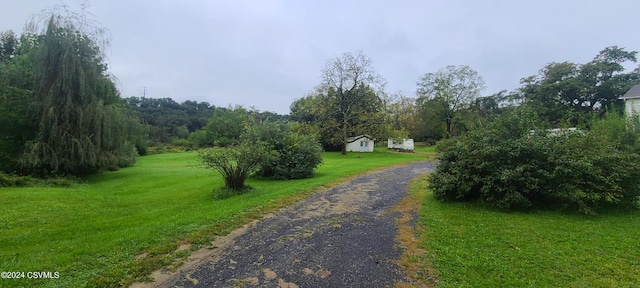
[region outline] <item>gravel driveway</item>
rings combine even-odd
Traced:
[[[397,232],[396,221],[400,213],[388,211],[407,194],[407,185],[412,178],[431,171],[432,162],[420,162],[386,169],[360,176],[329,189],[319,191],[306,199],[232,233],[223,239],[214,241],[215,249],[204,249],[193,254],[181,270],[172,274],[155,273],[156,282],[143,285],[157,287],[389,287],[409,280],[397,263],[402,251],[397,246],[394,238]]]

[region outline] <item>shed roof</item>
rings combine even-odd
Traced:
[[[618,99],[635,99],[640,98],[640,84],[636,84],[630,89],[622,96]]]
[[[348,137],[347,142],[350,143],[354,142],[362,138],[368,138],[370,140],[375,140],[375,139],[368,135],[365,134],[354,137]]]

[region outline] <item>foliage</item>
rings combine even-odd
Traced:
[[[445,104],[443,99],[430,99],[428,100],[422,99],[417,103],[418,107],[418,111],[416,119],[418,120],[415,128],[414,133],[416,137],[415,141],[422,141],[433,140],[434,142],[445,138],[447,134],[446,122],[442,120],[441,116],[444,114],[443,108]],[[458,118],[456,118],[452,126],[457,126]]]
[[[295,101],[291,106],[291,114],[293,120],[309,123],[315,123],[320,129],[320,138],[326,149],[334,145],[341,145],[342,155],[346,155],[346,145],[348,136],[363,134],[372,134],[381,122],[382,110],[382,102],[378,94],[384,85],[384,81],[373,69],[371,59],[361,53],[354,55],[350,53],[346,53],[341,56],[330,60],[322,71],[322,81],[316,93]]]
[[[389,94],[381,90],[378,94],[379,103],[368,117],[368,121],[366,124],[369,128],[367,133],[359,133],[356,135],[366,134],[380,140],[394,138],[408,138],[408,123],[407,119],[412,116],[413,108],[414,108],[412,99],[403,96],[399,93]]]
[[[237,145],[245,121],[250,117],[254,117],[256,121],[273,121],[286,119],[286,116],[267,111],[261,112],[255,110],[249,111],[241,106],[229,107],[217,107],[206,102],[198,102],[189,100],[179,103],[170,98],[151,98],[133,96],[125,99],[126,103],[135,110],[147,128],[148,140],[148,145],[158,147],[166,145],[175,145],[193,148],[199,148],[217,146]]]
[[[607,211],[596,217],[550,211],[532,211],[528,213],[507,213],[486,208],[482,203],[443,203],[434,199],[432,193],[425,188],[427,180],[423,176],[410,184],[410,192],[422,195],[422,208],[416,223],[420,247],[424,251],[411,259],[422,268],[413,275],[418,275],[418,284],[431,284],[432,276],[436,276],[437,287],[631,287],[640,282],[640,241],[640,211]]]
[[[387,99],[383,98],[383,105],[385,112],[384,114],[385,118],[384,123],[390,126],[390,132],[385,135],[379,135],[373,137],[377,139],[385,139],[397,137],[409,138],[409,134],[414,138],[418,138],[412,135],[417,132],[417,122],[416,120],[417,108],[415,104],[415,99],[398,94],[391,97],[390,101],[384,101]]]
[[[184,139],[188,137],[190,133],[200,130],[206,126],[216,107],[206,102],[199,102],[187,100],[179,104],[170,98],[152,98],[131,96],[133,97],[125,98],[125,102],[134,109],[143,122],[147,125],[149,146],[157,146],[163,144],[169,144],[178,139]]]
[[[383,135],[385,131],[382,107],[382,102],[371,87],[362,85],[351,90],[347,100],[339,100],[339,93],[331,87],[326,93],[319,91],[306,97],[296,100],[292,105],[291,118],[302,123],[311,124],[317,128],[321,142],[326,150],[343,150],[345,142],[344,135],[354,136],[362,134]],[[345,113],[341,112],[343,109],[349,112]],[[304,119],[313,119],[311,122]]]
[[[49,19],[41,41],[33,57],[33,73],[35,81],[32,105],[37,127],[37,136],[25,144],[24,153],[20,159],[20,165],[26,172],[38,174],[68,174],[77,175],[90,173],[103,169],[114,169],[132,164],[135,159],[134,136],[141,133],[138,118],[122,106],[118,93],[113,82],[107,73],[98,39],[94,38],[95,34],[85,32],[85,28],[72,19],[53,14]]]
[[[417,91],[418,97],[418,103],[424,103],[430,100],[436,100],[435,103],[439,106],[433,112],[446,124],[446,136],[449,137],[460,133],[456,130],[457,111],[463,110],[471,105],[480,94],[484,87],[484,81],[478,73],[469,66],[451,66],[451,65],[432,73],[427,73],[420,78]]]
[[[471,132],[457,139],[447,141],[438,146],[440,154],[440,163],[431,179],[430,185],[437,199],[448,201],[467,201],[480,200],[500,208],[524,209],[549,205],[560,205],[588,213],[594,213],[597,208],[605,206],[615,206],[632,207],[637,204],[640,194],[640,156],[638,152],[638,132],[627,127],[624,120],[601,120],[589,131],[572,132],[567,130],[550,133],[537,120],[537,115],[525,108],[517,111],[500,116],[486,127]]]
[[[16,187],[35,186],[35,179],[27,176],[19,176],[15,175],[7,174],[3,172],[0,172],[0,187]]]
[[[609,108],[620,112],[623,107],[623,101],[618,99],[622,95],[635,84],[640,83],[640,74],[638,69],[625,73],[623,64],[629,62],[633,63],[637,62],[636,51],[627,51],[623,48],[612,46],[604,49],[590,62],[583,64],[577,64],[569,62],[551,63],[547,65],[536,75],[521,79],[523,85],[520,89],[521,96],[525,99],[525,103],[537,111],[544,120],[552,123],[557,126],[564,122],[576,125],[587,123],[592,117],[593,113],[601,117]]]
[[[258,169],[260,164],[268,160],[273,156],[268,148],[264,145],[260,145],[254,146],[247,143],[243,143],[237,146],[229,147],[222,149],[210,149],[201,151],[198,155],[201,162],[208,168],[218,171],[224,179],[225,187],[237,191],[241,191],[246,189],[245,180],[254,172]]]
[[[29,112],[29,106],[31,102],[31,91],[33,87],[33,53],[38,42],[38,37],[26,34],[19,38],[11,31],[0,33],[0,123],[3,123],[0,127],[0,171],[13,172],[18,169],[17,160],[22,152],[24,144],[35,137],[36,126]]]
[[[68,188],[52,187],[0,187],[0,217],[2,240],[0,247],[0,267],[8,271],[47,271],[53,267],[63,275],[71,275],[57,279],[3,279],[0,286],[21,287],[111,287],[127,286],[136,281],[143,281],[155,270],[172,267],[163,266],[183,260],[176,251],[181,244],[192,244],[193,249],[209,245],[213,238],[227,233],[265,215],[298,201],[317,189],[367,171],[380,167],[424,159],[417,155],[380,152],[369,153],[359,158],[350,155],[346,157],[330,152],[323,153],[324,164],[318,168],[318,177],[289,181],[277,181],[250,177],[247,182],[257,193],[249,193],[211,202],[211,186],[224,186],[222,178],[196,165],[196,152],[180,153],[169,153],[140,157],[134,166],[114,172],[108,171],[90,176],[83,185],[74,185]]]
[[[329,106],[324,104],[326,101],[325,97],[320,93],[316,93],[297,99],[291,104],[290,110],[291,119],[297,122],[311,130],[316,131],[319,139],[323,147],[326,151],[340,151],[342,141],[340,138],[340,132],[337,128],[339,125],[337,120],[331,117]]]
[[[383,78],[376,73],[372,66],[372,61],[361,53],[354,55],[350,53],[346,53],[341,56],[330,60],[323,70],[323,80],[315,91],[304,97],[295,100],[290,107],[291,119],[303,124],[317,132],[319,140],[326,151],[341,151],[346,152],[346,142],[348,137],[366,134],[378,139],[387,139],[397,137],[406,137],[410,134],[419,132],[416,115],[415,99],[403,96],[399,93],[389,94],[384,91],[385,82]]]
[[[36,178],[29,176],[23,176],[12,174],[8,174],[0,171],[0,187],[26,187],[41,186],[64,187],[69,187],[79,182],[78,179],[72,177],[56,178],[48,178],[44,179]]]
[[[470,117],[472,120],[470,126],[485,125],[493,120],[497,116],[506,113],[515,109],[521,105],[520,95],[514,92],[508,93],[506,89],[499,92],[488,96],[476,98],[475,102],[471,106],[469,110]]]
[[[216,109],[204,130],[205,130],[208,143],[202,143],[205,144],[212,144],[221,147],[238,144],[246,122],[249,118],[249,114],[247,110],[239,105],[233,108],[229,107],[228,109]]]
[[[266,144],[274,155],[261,164],[256,174],[265,177],[271,177],[277,179],[299,179],[312,177],[314,169],[318,167],[322,162],[322,147],[316,138],[314,134],[295,128],[293,124],[282,122],[266,122],[259,125],[251,126],[243,137],[253,145]]]
[[[277,179],[295,179],[308,178],[313,176],[314,169],[318,167],[322,162],[322,148],[314,135],[310,134],[306,134],[290,133],[284,140],[284,146],[282,150],[277,152],[280,154],[277,162],[271,164],[274,172],[273,177]]]

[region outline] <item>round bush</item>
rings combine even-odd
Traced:
[[[534,207],[557,206],[568,207],[584,213],[594,213],[597,208],[605,206],[632,207],[637,206],[640,195],[640,156],[638,152],[638,133],[634,125],[615,117],[604,120],[595,120],[590,130],[563,130],[550,132],[536,120],[536,115],[526,111],[517,111],[500,117],[488,126],[454,139],[449,140],[439,145],[440,163],[431,177],[429,185],[437,199],[444,201],[482,201],[496,207],[508,209],[526,209]]]

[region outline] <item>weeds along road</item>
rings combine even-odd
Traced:
[[[363,175],[326,190],[320,191],[300,202],[266,217],[215,241],[212,245],[217,248],[202,249],[195,252],[178,272],[172,273],[158,271],[153,275],[157,282],[132,285],[136,287],[388,287],[410,281],[397,263],[402,252],[395,241],[397,232],[396,221],[400,214],[389,210],[407,195],[407,186],[412,178],[431,171],[433,166],[431,162],[425,161],[386,169]]]

